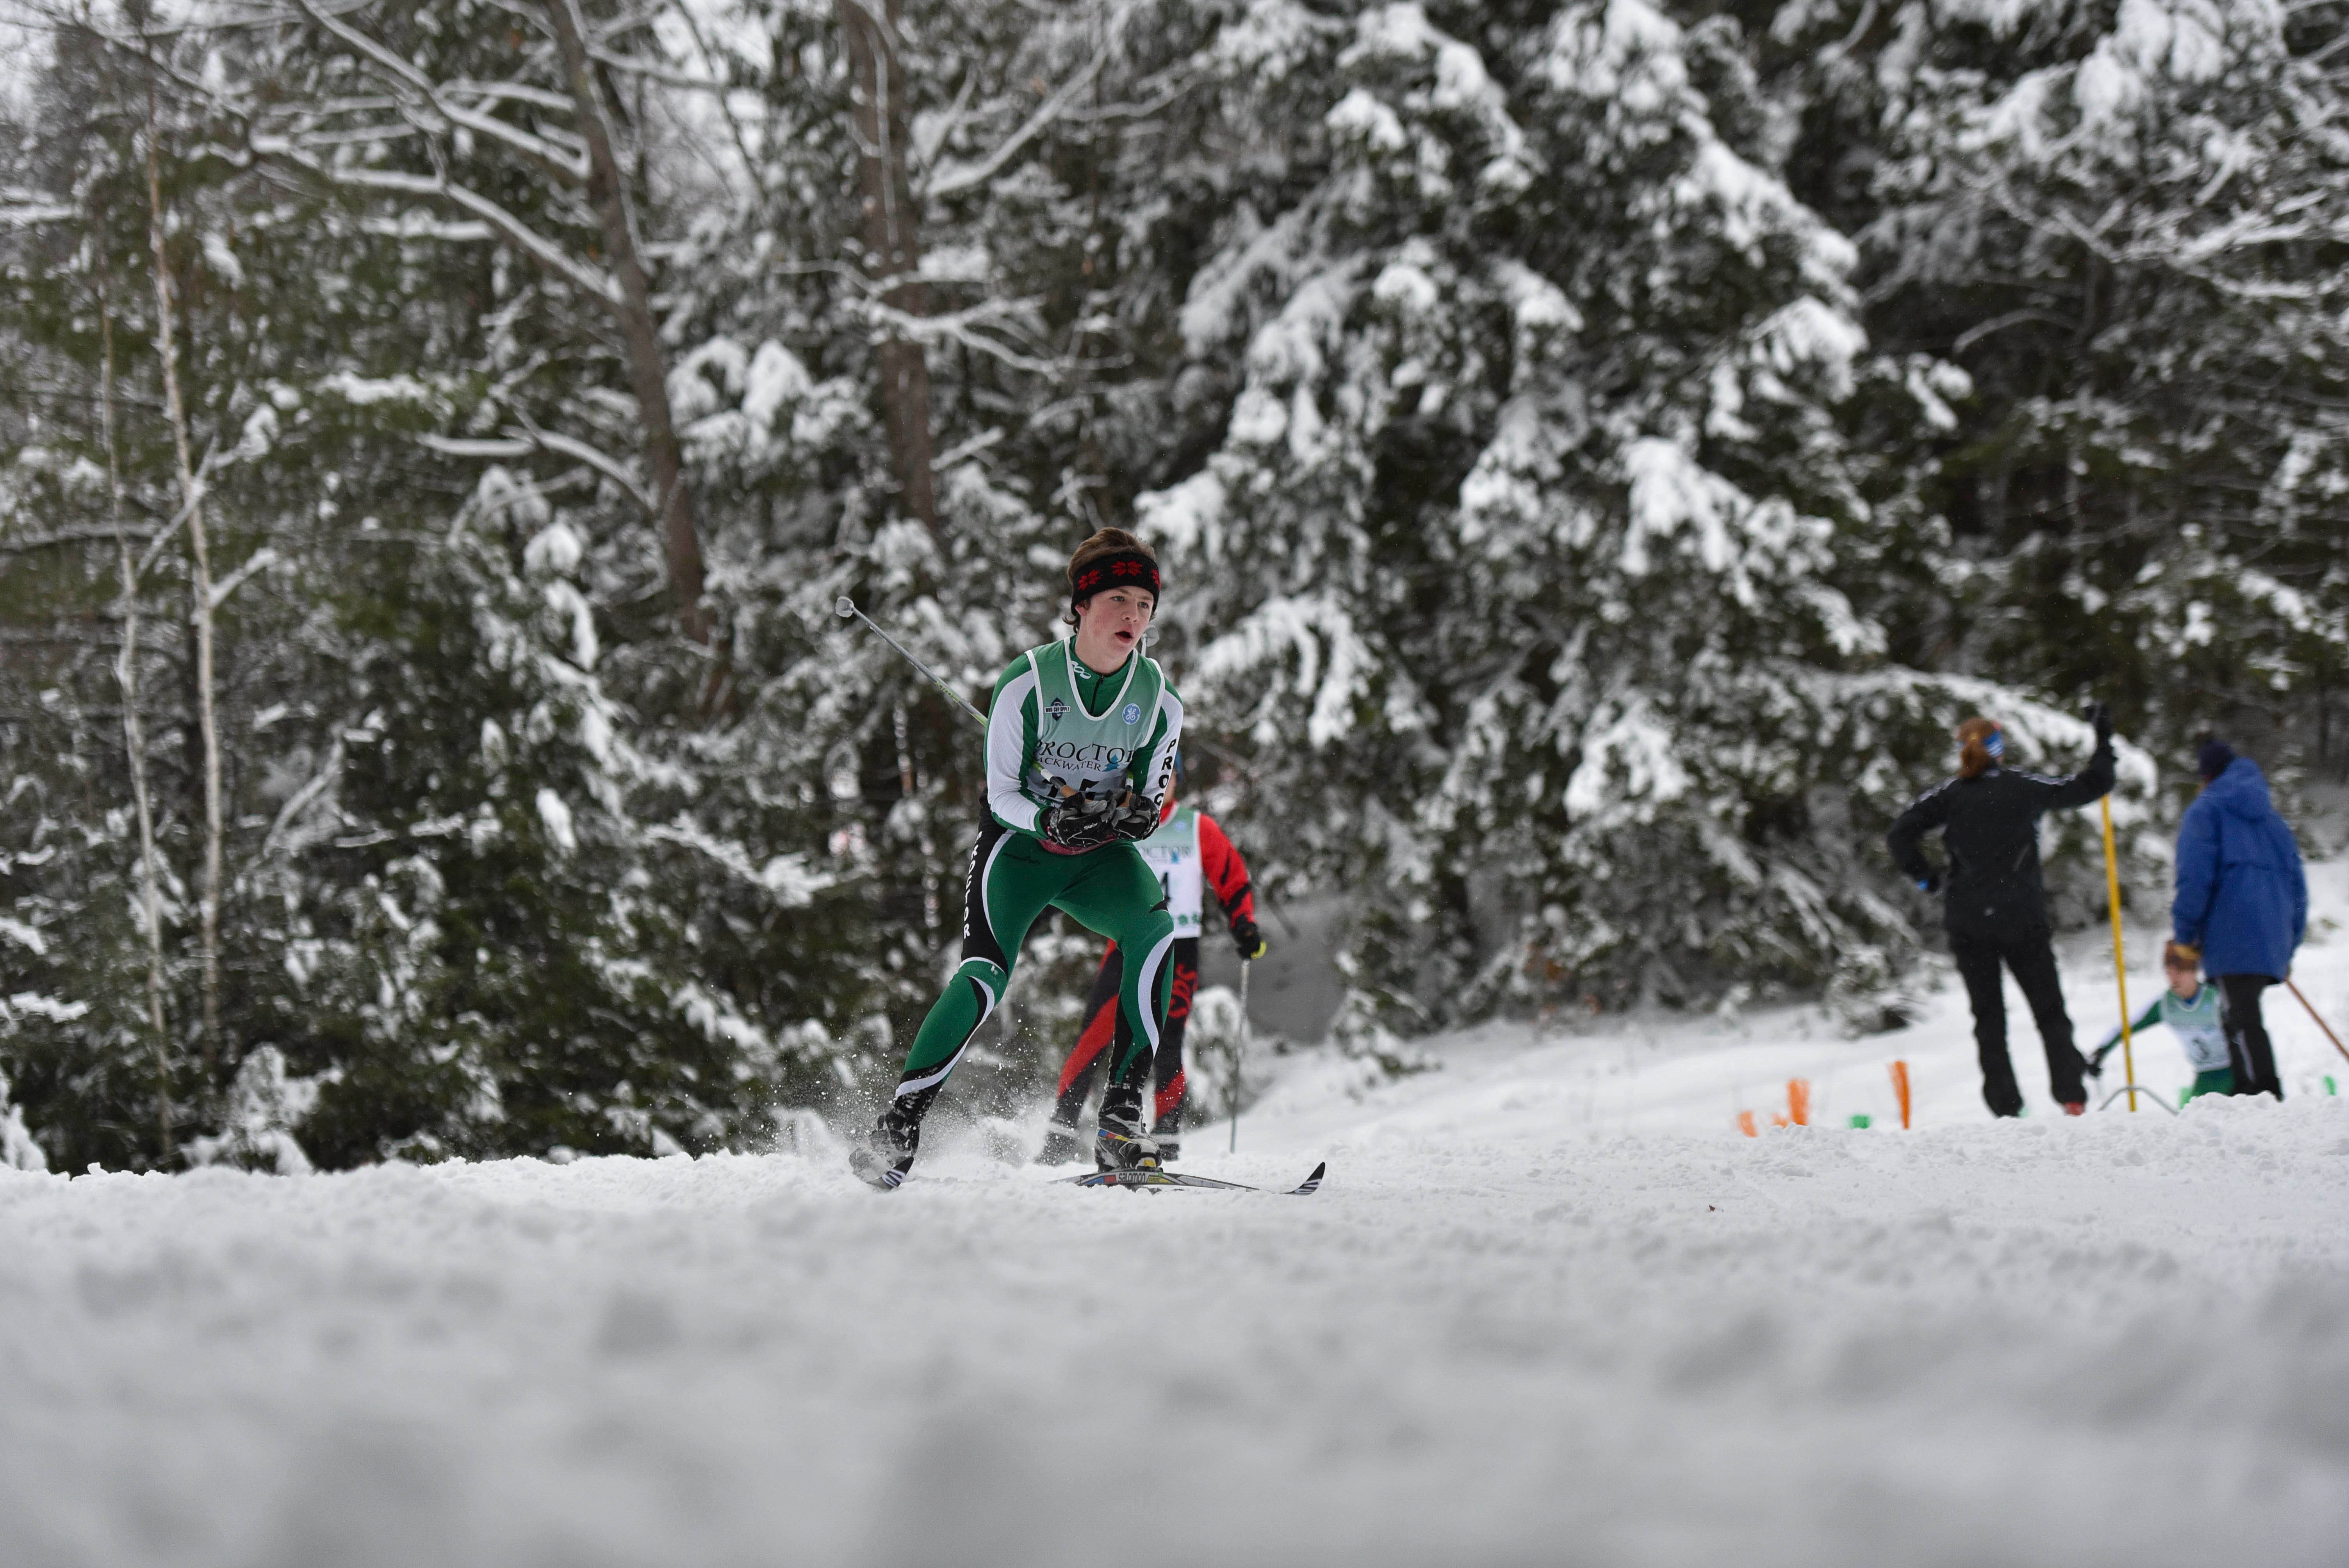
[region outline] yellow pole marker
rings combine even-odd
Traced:
[[[2104,851],[2107,880],[2125,1065],[2128,1091],[2128,1108],[2132,1113],[2137,1109],[2133,1058],[2133,1033],[2127,988],[2120,891],[2111,813],[2108,795],[2100,800]]]

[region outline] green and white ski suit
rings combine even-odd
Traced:
[[[2207,1093],[2233,1094],[2235,1080],[2225,1027],[2221,989],[2205,981],[2192,998],[2180,998],[2172,991],[2163,991],[2130,1026],[2130,1036],[2137,1036],[2159,1023],[2167,1023],[2178,1038],[2198,1076],[2184,1098],[2188,1099]],[[2123,1037],[2116,1026],[2100,1045],[2091,1059],[2100,1065]]]
[[[1046,806],[1080,798],[1112,797],[1128,788],[1160,801],[1170,786],[1183,719],[1183,705],[1154,662],[1136,652],[1115,672],[1099,675],[1075,657],[1072,638],[1035,648],[1009,665],[996,685],[985,745],[990,821],[981,830],[968,871],[961,964],[924,1021],[904,1067],[893,1109],[899,1118],[917,1122],[942,1088],[976,1031],[1000,1001],[1030,925],[1049,907],[1057,907],[1141,962],[1129,964],[1120,1001],[1132,1044],[1112,1067],[1112,1083],[1137,1083],[1156,1048],[1167,1000],[1173,927],[1164,890],[1133,843],[1121,841],[1077,853],[1046,843],[1038,829]]]

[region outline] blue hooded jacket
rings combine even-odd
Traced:
[[[2240,757],[2206,787],[2184,815],[2178,841],[2173,922],[2175,940],[2201,948],[2204,973],[2213,975],[2245,974],[2283,978],[2304,933],[2308,900],[2302,859],[2292,833],[2272,807],[2268,783],[2255,762]]]

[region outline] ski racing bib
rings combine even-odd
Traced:
[[[1198,841],[1197,813],[1195,808],[1182,807],[1148,838],[1135,845],[1165,892],[1176,938],[1195,938],[1201,934],[1204,878]]]
[[[1130,657],[1124,678],[1099,715],[1089,712],[1077,692],[1071,665],[1071,639],[1030,651],[1026,658],[1036,679],[1037,734],[1033,754],[1020,781],[1023,792],[1042,806],[1079,798],[1112,798],[1126,787],[1126,776],[1154,728],[1165,680],[1155,662],[1137,653]]]
[[[2162,1018],[2178,1037],[2191,1065],[2199,1072],[2229,1068],[2230,1060],[2225,1035],[2219,986],[2206,983],[2192,1001],[2180,1000],[2173,992],[2160,996]]]

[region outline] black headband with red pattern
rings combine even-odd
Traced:
[[[1121,551],[1097,556],[1071,575],[1071,603],[1081,604],[1098,592],[1115,587],[1127,587],[1147,591],[1155,600],[1161,588],[1155,562],[1147,555],[1136,551]]]

